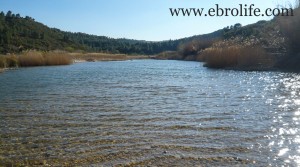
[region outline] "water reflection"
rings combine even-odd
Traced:
[[[271,128],[272,132],[268,137],[270,141],[269,143],[270,151],[278,154],[273,159],[278,164],[290,165],[295,166],[300,166],[300,133],[299,129],[300,113],[300,74],[293,74],[283,73],[277,76],[274,76],[273,80],[276,83],[272,85],[275,98],[269,104],[275,106],[272,108],[273,118],[273,124]]]
[[[0,126],[0,162],[0,166],[92,166],[112,166],[116,165],[149,166],[171,166],[175,164],[181,166],[299,166],[300,136],[299,127],[300,115],[299,100],[300,102],[299,75],[279,72],[244,72],[220,70],[211,70],[204,68],[197,62],[165,61],[143,60],[139,61],[83,63],[69,66],[28,68],[7,72],[0,75]]]

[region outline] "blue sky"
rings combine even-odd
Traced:
[[[212,32],[226,26],[238,23],[245,25],[257,22],[259,20],[268,20],[272,17],[197,17],[193,16],[189,17],[172,17],[168,8],[212,8],[217,3],[222,7],[238,7],[238,4],[253,4],[257,7],[263,9],[276,7],[277,4],[285,4],[283,0],[219,0],[130,0],[0,0],[0,10],[6,12],[10,9],[14,13],[19,13],[23,16],[31,16],[37,21],[42,23],[50,27],[58,28],[65,31],[78,32],[82,32],[90,34],[107,36],[115,38],[124,38],[144,40],[154,41],[175,39]]]

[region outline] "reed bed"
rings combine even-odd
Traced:
[[[97,61],[114,61],[123,60],[127,60],[129,56],[128,56],[124,54],[117,54],[101,53],[70,53],[71,58],[74,60],[80,60],[92,62]]]
[[[9,68],[18,67],[18,57],[15,55],[0,55],[0,68]]]
[[[56,65],[67,65],[72,64],[73,60],[72,62],[71,56],[65,53],[61,53],[49,52],[44,54],[45,63],[47,66]]]
[[[239,46],[229,46],[231,47],[216,48],[214,47],[206,49],[198,55],[197,59],[205,62],[205,66],[212,68],[230,68],[249,69],[254,69],[256,70],[270,68],[274,65],[274,61],[271,56],[269,56],[263,48],[258,46],[249,46],[245,47]]]
[[[180,60],[184,57],[182,55],[175,51],[166,51],[164,52],[160,53],[154,57],[156,58],[154,59],[167,60]]]
[[[96,53],[71,53],[63,51],[57,51],[46,52],[34,51],[30,51],[24,52],[18,55],[0,55],[0,69],[8,68],[21,67],[45,66],[49,66],[66,65],[72,64],[74,62],[84,62],[86,61],[90,62],[99,61],[116,61],[136,59],[147,59],[150,57],[141,55],[130,56],[123,54]]]
[[[64,65],[68,65],[72,63],[72,59],[71,58],[67,53],[61,52],[42,52],[34,51],[30,51],[22,54],[18,57],[19,64],[21,67],[40,66],[49,66]]]

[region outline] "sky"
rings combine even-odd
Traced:
[[[16,14],[19,13],[22,17],[29,16],[42,23],[50,27],[57,28],[64,31],[79,32],[90,34],[115,38],[123,38],[153,41],[159,41],[173,39],[177,39],[196,35],[209,33],[233,24],[238,23],[245,25],[251,24],[261,20],[269,20],[273,17],[224,17],[201,17],[197,16],[183,17],[175,17],[171,16],[169,8],[204,8],[207,10],[217,4],[221,7],[227,7],[231,8],[238,7],[239,4],[253,4],[260,9],[273,8],[279,4],[286,5],[285,0],[194,0],[0,0],[0,11],[4,11],[5,13],[9,10]]]

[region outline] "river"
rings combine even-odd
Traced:
[[[300,75],[295,73],[271,72],[248,72],[207,69],[197,62],[151,60],[80,63],[67,66],[21,68],[4,72],[0,76],[0,166],[22,165],[35,166],[127,166],[242,166],[300,166]]]

